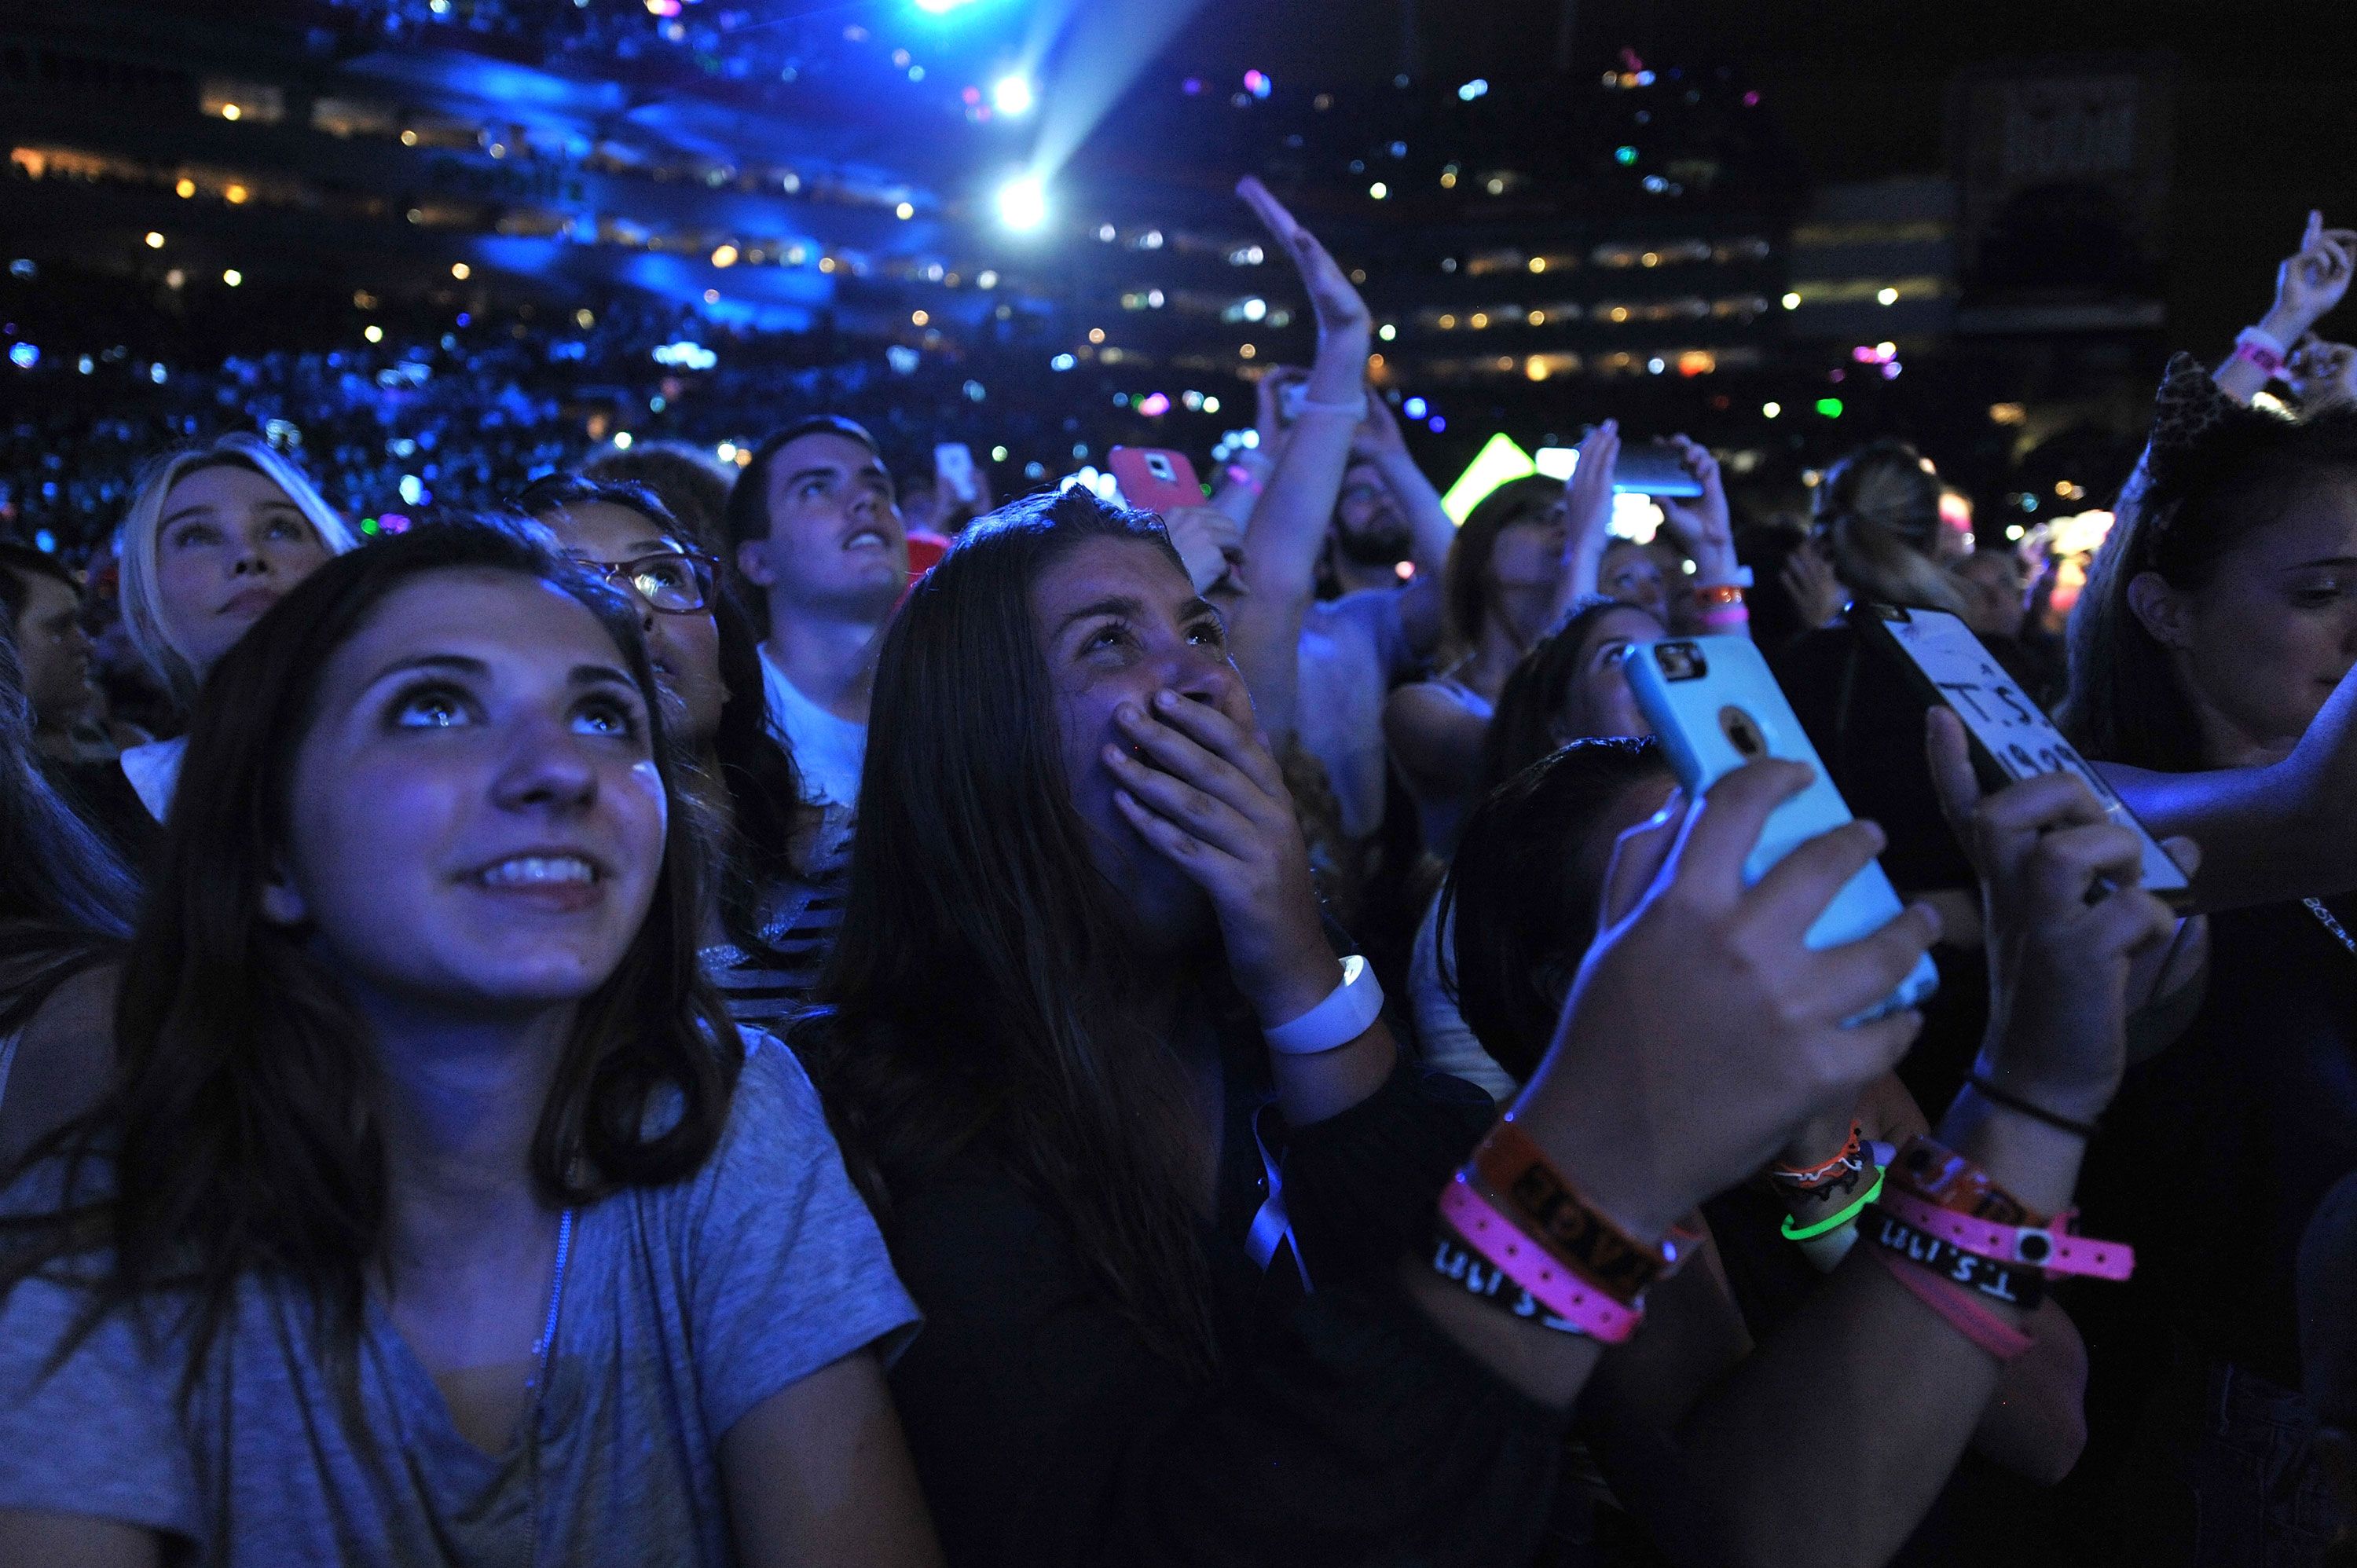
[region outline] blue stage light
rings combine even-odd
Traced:
[[[1019,117],[1028,113],[1035,104],[1034,90],[1029,81],[1018,72],[1002,77],[992,88],[992,102],[997,113],[1009,117]]]

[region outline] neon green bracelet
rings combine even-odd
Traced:
[[[1836,1214],[1800,1229],[1794,1229],[1792,1219],[1788,1216],[1781,1222],[1781,1232],[1786,1239],[1796,1242],[1808,1240],[1833,1231],[1852,1221],[1869,1205],[1876,1200],[1883,1187],[1886,1167],[1878,1166],[1876,1179],[1864,1194]]]

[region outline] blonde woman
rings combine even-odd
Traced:
[[[357,546],[357,537],[294,463],[253,435],[239,432],[155,459],[143,477],[123,522],[119,545],[123,607],[128,632],[145,661],[183,710],[189,706],[207,671],[267,609],[319,564]],[[127,749],[120,757],[124,773],[148,811],[161,821],[170,803],[186,741],[179,737]]]

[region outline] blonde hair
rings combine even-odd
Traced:
[[[1830,469],[1815,493],[1815,520],[1831,544],[1837,578],[1854,596],[1867,601],[1937,608],[1962,615],[1969,608],[1965,592],[1936,558],[1941,526],[1941,481],[1911,446],[1879,440],[1844,457]]]
[[[295,464],[253,434],[234,431],[208,444],[175,449],[151,461],[142,474],[120,529],[118,542],[122,606],[127,631],[141,658],[183,707],[192,702],[201,673],[166,632],[158,580],[160,532],[165,504],[174,485],[192,473],[216,467],[243,467],[273,481],[303,514],[330,554],[341,554],[358,546],[358,537]]]

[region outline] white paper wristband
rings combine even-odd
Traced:
[[[2279,360],[2287,358],[2290,350],[2281,340],[2263,328],[2254,326],[2244,328],[2237,336],[2236,342],[2238,347],[2247,342],[2255,344],[2269,350]]]
[[[1362,391],[1356,398],[1343,402],[1329,403],[1303,397],[1295,405],[1297,413],[1347,415],[1355,419],[1364,419],[1367,413],[1367,396]]]
[[[1265,1028],[1265,1036],[1271,1049],[1285,1056],[1318,1055],[1347,1045],[1369,1029],[1381,1015],[1384,996],[1377,978],[1362,955],[1353,954],[1340,961],[1342,982],[1310,1011],[1285,1024]]]

